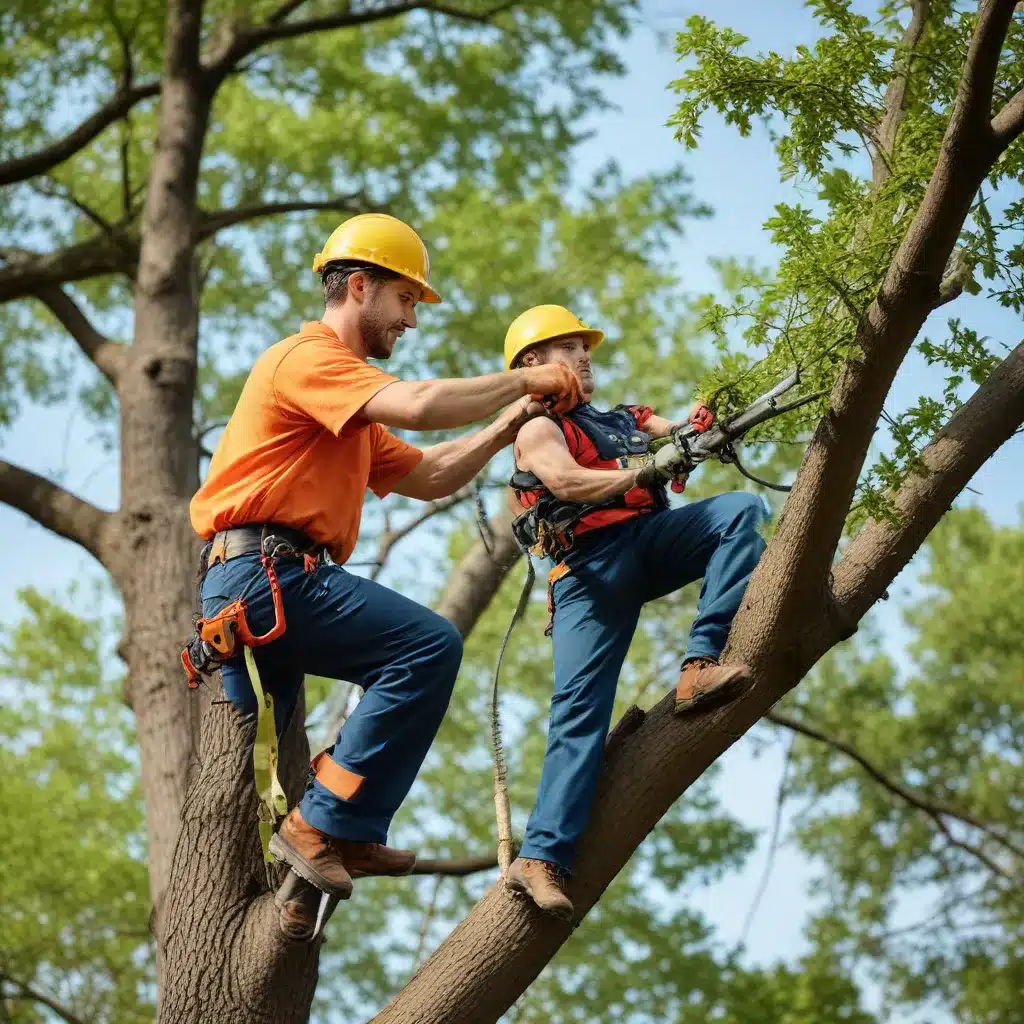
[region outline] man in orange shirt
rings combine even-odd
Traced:
[[[384,845],[392,818],[412,784],[446,711],[461,659],[462,639],[450,622],[411,600],[342,568],[356,543],[366,487],[382,498],[392,491],[426,501],[449,495],[470,481],[530,417],[544,410],[536,399],[546,395],[563,412],[581,398],[577,376],[559,363],[470,378],[405,382],[367,363],[367,358],[387,359],[404,330],[416,327],[416,303],[441,301],[428,283],[429,263],[424,244],[410,227],[387,215],[369,214],[349,219],[333,233],[312,267],[322,275],[326,308],[323,318],[272,346],[257,359],[191,505],[192,525],[208,544],[200,595],[205,619],[244,599],[247,627],[259,639],[275,624],[274,589],[263,556],[271,556],[282,600],[286,631],[266,644],[250,645],[264,687],[274,700],[277,733],[285,729],[306,673],[350,680],[366,691],[332,748],[314,760],[315,777],[268,844],[299,875],[332,897],[349,898],[353,876],[409,873],[416,856]],[[464,437],[420,450],[392,435],[386,427],[426,430],[460,427],[507,407],[491,425]],[[224,692],[239,711],[251,714],[259,707],[241,650],[221,664]],[[282,928],[300,933],[309,928],[296,904],[282,907]]]

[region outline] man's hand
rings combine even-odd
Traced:
[[[685,466],[681,454],[675,444],[671,443],[663,446],[656,453],[643,456],[643,461],[636,477],[636,486],[644,488],[651,488],[659,486],[676,477]]]
[[[527,395],[508,406],[494,422],[499,431],[504,443],[508,444],[513,442],[522,426],[531,419],[546,413],[544,405],[531,396]]]
[[[697,433],[702,433],[709,429],[714,423],[714,415],[711,409],[705,404],[699,402],[693,407],[687,421],[692,425]]]
[[[583,398],[579,380],[569,368],[561,363],[548,363],[523,368],[526,393],[535,400],[540,401],[546,398],[554,398],[551,410],[557,415],[562,415],[573,409]]]

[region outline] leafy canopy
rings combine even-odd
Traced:
[[[934,168],[977,11],[977,4],[934,2],[927,5],[922,32],[914,47],[905,42],[909,3],[877,3],[871,17],[848,0],[808,0],[822,35],[813,45],[797,45],[791,55],[747,52],[748,38],[703,16],[692,16],[677,37],[677,53],[687,68],[672,86],[682,99],[671,121],[678,139],[689,148],[699,145],[702,123],[713,111],[746,136],[760,120],[772,136],[781,178],[797,183],[812,201],[780,204],[764,226],[780,255],[771,281],[750,286],[732,302],[708,301],[704,322],[718,346],[718,364],[701,385],[722,413],[741,407],[796,366],[802,371],[804,393],[828,392],[843,361],[855,353],[857,325],[870,304],[917,209]],[[945,370],[945,384],[888,420],[888,448],[864,474],[850,522],[893,515],[884,493],[918,465],[919,449],[964,399],[964,384],[982,382],[1005,346],[994,345],[952,317],[939,341],[922,336],[917,348],[925,363]],[[1024,148],[1013,145],[996,164],[971,213],[946,274],[944,297],[986,294],[1016,311],[1024,301],[1020,271],[1021,183],[1024,178]],[[1024,67],[1024,23],[1015,17],[1007,37],[995,87],[996,108],[1017,91]],[[763,428],[762,436],[796,438],[818,421],[825,400]],[[907,84],[903,105],[894,105],[891,87],[902,80]]]

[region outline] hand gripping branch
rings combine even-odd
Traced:
[[[766,421],[785,414],[822,397],[826,392],[819,392],[785,403],[779,403],[779,397],[800,383],[799,370],[794,370],[789,376],[755,400],[743,410],[722,423],[717,423],[701,434],[690,422],[678,428],[658,449],[652,461],[652,473],[663,480],[687,476],[702,462],[715,458],[725,464],[734,464],[742,475],[762,485],[781,491],[789,491],[791,487],[766,481],[748,472],[741,462],[732,444],[755,427]]]

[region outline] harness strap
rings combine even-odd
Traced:
[[[204,674],[212,674],[221,662],[235,657],[240,644],[257,704],[257,723],[252,756],[254,780],[258,801],[257,813],[259,835],[265,864],[275,863],[269,845],[278,819],[288,813],[288,801],[278,775],[279,755],[273,696],[263,688],[253,649],[278,639],[287,631],[283,597],[274,562],[278,557],[301,557],[306,573],[315,572],[322,559],[322,549],[310,551],[307,544],[297,547],[291,541],[302,536],[291,530],[288,536],[267,533],[267,526],[232,529],[218,534],[204,550],[200,568],[200,580],[211,565],[257,550],[261,551],[261,566],[269,581],[274,612],[274,624],[262,635],[254,635],[247,621],[248,607],[243,595],[208,618],[197,619],[193,636],[180,654],[189,689],[197,689]]]
[[[279,779],[277,770],[279,761],[273,698],[271,694],[264,691],[252,647],[247,644],[243,646],[245,662],[256,698],[258,707],[256,735],[253,748],[254,780],[258,798],[258,827],[265,863],[272,863],[276,860],[268,847],[277,818],[286,815],[288,811],[287,798]]]

